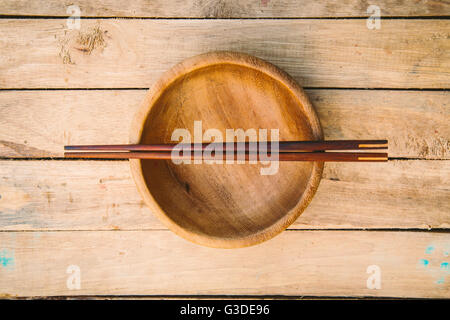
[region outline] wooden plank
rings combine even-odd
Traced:
[[[132,119],[145,95],[145,90],[117,90],[85,91],[60,90],[56,91],[0,91],[0,157],[30,158],[35,157],[61,157],[63,153],[63,146],[67,144],[116,144],[127,143]],[[307,91],[319,115],[326,139],[389,139],[389,156],[396,157],[431,159],[450,159],[450,128],[448,124],[450,120],[449,92],[396,91],[372,90],[322,90],[315,89]]]
[[[325,90],[307,90],[319,115],[326,139],[346,139],[352,137],[357,137],[361,139],[365,136],[387,138],[389,142],[389,157],[440,159],[450,159],[450,128],[448,124],[450,120],[450,92],[403,91]]]
[[[11,15],[68,16],[67,8],[71,5],[75,4],[79,6],[81,16],[86,17],[184,17],[201,18],[205,17],[218,18],[227,18],[236,17],[240,18],[283,17],[341,17],[368,16],[367,9],[371,3],[361,0],[339,1],[333,2],[322,0],[305,0],[300,3],[293,0],[252,0],[243,2],[238,0],[224,1],[219,0],[205,1],[188,0],[184,1],[180,0],[170,1],[157,0],[149,1],[140,0],[131,2],[124,5],[122,1],[112,0],[105,0],[93,2],[88,0],[80,0],[75,3],[69,0],[5,0],[0,3],[0,12],[5,15]],[[375,3],[380,7],[382,17],[395,16],[440,16],[448,14],[450,10],[450,5],[447,1],[425,0],[405,3],[399,0],[380,0]]]
[[[0,156],[5,157],[63,157],[63,145],[79,143],[83,144],[104,142],[106,144],[127,143],[132,119],[145,95],[146,90],[104,91],[82,91],[60,90],[56,91],[0,91]]]
[[[130,173],[128,162],[122,162],[104,161],[100,162],[64,161],[3,161],[0,170],[0,219],[3,230],[99,230],[132,229],[159,229],[164,228],[144,204],[139,195]]]
[[[131,177],[128,161],[0,161],[0,230],[127,230],[166,229],[143,203]],[[387,163],[366,163],[362,164],[342,163],[327,163],[319,188],[310,205],[291,227],[295,229],[360,228],[449,228],[450,214],[449,190],[450,184],[450,161],[419,161],[391,161]]]
[[[299,231],[285,232],[273,239],[258,246],[231,250],[221,250],[197,246],[179,238],[167,231],[153,231],[117,232],[0,232],[1,248],[5,263],[0,265],[1,294],[12,296],[98,295],[281,295],[308,296],[367,296],[390,297],[450,297],[449,272],[445,266],[450,248],[450,234],[427,232]],[[368,266],[379,266],[381,289],[367,289],[367,280],[372,275],[367,273]],[[66,287],[72,271],[66,272],[70,265],[80,267],[80,290],[71,290]]]
[[[82,20],[81,30],[67,30],[66,19],[1,19],[0,24],[0,88],[147,88],[166,70],[176,63],[190,56],[214,50],[230,50],[246,52],[274,63],[292,75],[301,85],[309,87],[408,88],[448,88],[450,81],[450,61],[449,20],[383,20],[380,30],[368,30],[365,20],[162,20],[126,20],[114,19]]]

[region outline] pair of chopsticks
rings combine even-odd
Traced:
[[[256,143],[214,143],[192,144],[139,144],[117,145],[71,145],[63,147],[65,150],[78,151],[82,152],[65,152],[64,156],[67,158],[91,158],[114,159],[158,159],[162,160],[179,159],[215,159],[214,156],[208,157],[200,152],[206,150],[216,150],[220,147],[223,151],[223,160],[229,159],[227,153],[227,148],[232,147],[234,160],[255,160],[300,161],[335,161],[342,162],[346,161],[357,162],[383,162],[388,160],[388,153],[350,152],[336,152],[334,151],[356,150],[387,149],[388,145],[388,140],[336,140],[334,141],[283,141],[279,142],[278,155],[278,159],[271,156],[270,142],[267,142],[267,157],[261,157]],[[172,154],[172,150],[176,147],[184,151]]]

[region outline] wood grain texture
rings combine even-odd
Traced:
[[[63,156],[63,146],[71,144],[118,144],[127,143],[132,119],[145,95],[145,90],[77,91],[57,90],[59,91],[0,91],[0,157],[28,158],[59,157]],[[446,92],[436,92],[373,90],[342,90],[315,89],[306,91],[318,113],[326,139],[376,139],[386,137],[389,141],[389,155],[393,157],[431,159],[450,159],[450,128],[448,124],[450,120],[450,94]]]
[[[223,251],[193,245],[165,230],[142,201],[131,178],[128,161],[4,161],[0,162],[0,231],[0,250],[0,296],[132,294],[176,295],[221,294],[417,297],[450,297],[449,272],[438,265],[448,259],[449,233],[424,232],[332,231],[289,231],[257,247]],[[0,88],[147,88],[168,68],[187,57],[212,50],[235,50],[253,54],[274,63],[289,73],[304,86],[314,87],[403,88],[449,88],[449,20],[381,20],[381,30],[367,30],[365,19],[357,20],[81,20],[82,32],[67,30],[66,19],[0,19]],[[450,182],[448,92],[335,90],[308,90],[319,115],[327,139],[390,138],[390,156],[439,160],[391,161],[378,172],[378,164],[333,164],[325,165],[324,178],[312,203],[292,227],[297,229],[360,228],[450,228],[449,186]],[[109,91],[0,91],[0,157],[60,157],[64,143],[126,143],[132,116],[145,94],[145,90]],[[337,1],[332,5],[325,1],[303,1],[300,7],[296,1],[173,1],[129,2],[126,7],[119,1],[80,1],[82,16],[175,17],[329,17],[366,16],[367,2],[355,0]],[[413,1],[379,0],[382,16],[432,16],[449,15],[448,1]],[[0,1],[0,15],[37,15],[66,16],[68,1],[8,1]],[[382,290],[366,289],[367,265],[379,265],[382,272]],[[67,267],[73,264],[81,266],[82,282],[80,291],[66,289]],[[421,258],[431,261],[428,268],[421,265]],[[432,255],[426,253],[430,245],[436,248]]]
[[[143,202],[132,179],[127,161],[0,161],[0,230],[142,230],[165,229]],[[450,161],[419,161],[391,161],[381,164],[376,163],[340,164],[326,163],[323,175],[319,188],[311,203],[302,215],[294,223],[291,228],[311,229],[344,228],[419,228],[423,229],[436,228],[449,228],[450,214],[449,192],[450,184]]]
[[[307,0],[299,2],[294,0],[252,0],[243,2],[238,0],[187,0],[166,1],[162,0],[150,1],[139,0],[130,2],[125,5],[121,0],[106,0],[98,1],[80,0],[76,3],[80,8],[82,17],[162,17],[227,18],[294,17],[341,17],[368,16],[367,9],[371,5],[367,1],[359,0],[333,1],[319,0]],[[450,6],[447,1],[432,0],[410,1],[406,2],[399,0],[380,0],[375,3],[381,10],[382,17],[395,16],[440,16],[448,14]],[[67,7],[75,3],[69,0],[5,0],[0,3],[0,12],[5,15],[68,16]]]
[[[90,295],[282,295],[307,296],[367,296],[390,297],[450,297],[450,273],[439,265],[449,258],[444,255],[450,249],[450,234],[427,232],[296,231],[284,232],[280,236],[258,246],[232,250],[219,250],[194,245],[166,231],[140,232],[107,232],[54,232],[0,233],[0,247],[8,261],[6,266],[0,265],[1,294],[12,296]],[[367,267],[375,264],[381,269],[381,290],[367,289]],[[71,264],[80,267],[80,290],[69,290],[66,285],[69,275],[65,272]],[[429,264],[424,268],[421,259],[427,259]],[[434,249],[432,253],[425,253],[431,245]]]
[[[114,19],[82,20],[81,30],[67,30],[66,19],[1,19],[0,24],[0,88],[147,88],[166,70],[186,58],[205,52],[219,50],[241,51],[264,59],[278,66],[295,78],[300,85],[308,87],[409,88],[448,88],[450,81],[450,61],[449,20],[383,20],[381,30],[368,30],[365,20],[169,20],[119,20]]]

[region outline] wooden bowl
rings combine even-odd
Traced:
[[[319,184],[323,168],[323,162],[280,162],[278,173],[271,175],[260,175],[261,164],[175,164],[168,160],[131,160],[131,170],[138,188],[145,202],[164,224],[175,233],[195,243],[211,247],[232,248],[254,245],[274,237],[294,222],[310,202]],[[149,91],[132,125],[130,143],[175,143],[170,139],[175,128],[187,128],[193,136],[194,120],[202,120],[203,131],[212,128],[220,130],[225,137],[225,129],[279,129],[280,140],[322,140],[323,136],[319,120],[306,95],[291,77],[273,65],[255,57],[236,52],[212,52],[187,59],[166,72]]]

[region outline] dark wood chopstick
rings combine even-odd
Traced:
[[[279,153],[278,156],[278,161],[310,161],[357,162],[383,162],[388,161],[388,153],[363,153],[341,152],[291,152],[289,153]],[[162,160],[191,159],[204,159],[202,160],[214,159],[214,157],[208,157],[200,154],[200,155],[190,152],[184,154],[177,153],[173,155],[168,151],[148,151],[146,152],[67,152],[64,154],[66,158],[88,158],[111,159],[158,159]],[[262,157],[257,153],[233,153],[234,160],[245,159],[246,161],[251,160],[255,160],[262,161],[267,160],[272,161],[277,160],[272,157],[270,153],[267,154],[268,158]],[[223,160],[227,160],[225,152],[222,156]]]
[[[379,149],[387,149],[388,145],[388,140],[330,140],[328,141],[283,141],[279,142],[279,152],[321,151],[330,150],[356,150]],[[171,151],[178,144],[123,144],[121,145],[69,145],[64,147],[65,150],[106,151]],[[208,146],[212,146],[209,148],[224,148],[221,150],[226,151],[228,147],[228,143],[204,143],[202,144],[181,144],[178,146],[194,151],[203,150]],[[238,144],[233,142],[233,150],[244,151],[257,151],[256,143],[252,144],[246,142]],[[267,142],[267,148],[270,152],[270,142]]]

